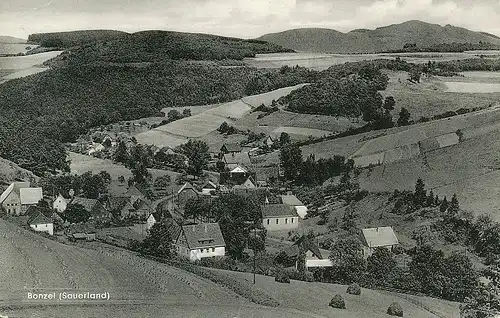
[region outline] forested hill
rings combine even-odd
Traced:
[[[283,32],[263,35],[259,40],[263,40],[300,51],[342,53],[371,53],[398,50],[402,50],[406,44],[413,44],[420,48],[427,48],[445,44],[458,43],[478,44],[482,42],[500,46],[500,37],[482,32],[476,32],[462,28],[449,25],[442,26],[414,20],[401,23],[377,28],[373,30],[359,29],[344,33],[334,30],[313,28],[288,30]]]
[[[248,40],[204,34],[187,33],[167,31],[146,31],[130,34],[114,31],[80,31],[76,32],[70,32],[30,35],[30,41],[40,42],[43,47],[56,47],[64,49],[72,48],[62,56],[66,64],[86,64],[98,61],[122,63],[143,62],[157,62],[172,59],[201,60],[222,60],[227,59],[240,60],[246,57],[252,57],[259,53],[294,52],[281,46],[258,40]]]

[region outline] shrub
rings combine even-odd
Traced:
[[[388,307],[387,314],[394,316],[403,317],[403,310],[400,304],[396,302],[394,302]]]
[[[349,285],[346,292],[349,294],[356,295],[360,295],[361,293],[361,289],[359,285],[360,284],[354,283],[350,285]]]
[[[276,273],[275,280],[276,282],[283,283],[290,283],[290,279],[287,272],[286,272],[282,270],[278,270]]]
[[[329,304],[330,307],[341,309],[346,309],[345,302],[343,299],[343,297],[341,295],[337,294],[332,299]]]

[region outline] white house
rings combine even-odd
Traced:
[[[298,261],[304,261],[305,269],[320,267],[331,267],[333,263],[329,260],[328,255],[329,255],[328,251],[322,251],[313,241],[303,236],[298,240],[291,246],[285,249],[284,251],[289,258],[295,259],[295,265],[298,270]],[[304,259],[299,259],[300,253],[304,253]]]
[[[398,238],[394,232],[392,227],[387,227],[368,228],[362,229],[363,247],[363,253],[365,257],[369,256],[373,253],[375,248],[380,248],[382,247],[387,248],[392,251],[393,248],[399,244]]]
[[[11,215],[21,215],[25,213],[29,206],[36,205],[43,197],[43,193],[42,188],[30,188],[30,182],[13,182],[0,196],[0,204],[7,213]]]
[[[41,232],[45,232],[51,235],[53,235],[54,226],[52,220],[44,215],[40,212],[38,212],[38,213],[32,216],[28,221],[28,223],[33,230],[36,231]]]
[[[218,223],[200,223],[202,224],[183,225],[181,233],[174,245],[178,254],[189,259],[189,260],[194,261],[209,257],[223,257],[225,254],[225,247],[226,245]]]
[[[207,195],[215,193],[217,189],[217,185],[211,181],[209,179],[202,187],[202,194],[207,194]]]
[[[262,217],[263,221],[263,226],[269,231],[286,230],[297,229],[299,224],[298,220],[299,218],[294,208],[294,207],[284,204],[267,204],[261,206]]]
[[[148,230],[151,229],[152,226],[158,222],[160,222],[162,218],[162,214],[160,213],[151,213],[147,219],[146,222],[146,227]]]
[[[283,204],[286,204],[294,207],[297,213],[302,220],[308,213],[308,209],[295,195],[289,194],[286,195],[282,195],[281,197]]]
[[[60,193],[56,198],[53,203],[53,209],[60,213],[64,212],[66,210],[68,203],[69,205],[70,200],[64,198]]]

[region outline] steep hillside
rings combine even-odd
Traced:
[[[425,48],[445,43],[468,43],[477,44],[482,41],[500,46],[500,39],[496,36],[482,32],[476,32],[450,25],[442,26],[414,20],[406,22],[382,27],[373,30],[359,29],[344,33],[329,29],[318,29],[314,28],[289,30],[283,32],[263,35],[259,39],[300,51],[344,53],[368,53],[402,49],[406,43],[416,44],[418,47]]]
[[[18,180],[37,181],[38,177],[31,172],[20,167],[16,164],[0,157],[0,190],[1,188],[1,184],[8,184],[13,181]]]
[[[122,63],[145,62],[156,62],[171,59],[204,60],[223,60],[227,59],[240,60],[246,57],[252,57],[259,53],[291,52],[291,50],[272,44],[257,40],[247,40],[204,34],[185,33],[166,31],[144,31],[99,42],[91,41],[87,37],[79,38],[82,46],[71,50],[62,55],[59,61],[64,61],[64,65],[78,65],[92,63],[97,61],[106,62]],[[50,46],[61,47],[56,42]]]
[[[9,36],[0,36],[0,43],[13,44],[23,44],[27,42],[25,39],[18,38]]]

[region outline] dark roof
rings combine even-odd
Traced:
[[[41,224],[46,224],[53,223],[53,222],[50,218],[45,216],[43,213],[39,212],[36,214],[30,217],[28,221],[28,224],[32,225]]]
[[[107,204],[107,208],[111,211],[118,211],[123,209],[130,201],[130,197],[109,197],[108,200]]]
[[[134,185],[129,188],[125,194],[125,196],[144,196],[144,195],[139,188]]]
[[[92,212],[94,208],[97,204],[99,204],[98,200],[94,199],[85,198],[81,197],[74,197],[70,204],[79,204],[83,206],[87,211]]]
[[[249,156],[247,152],[243,152],[241,153],[234,153],[224,154],[224,162],[227,164],[238,164],[247,167],[251,166],[251,161]]]
[[[90,234],[91,233],[95,233],[96,231],[94,225],[87,223],[81,223],[77,224],[71,224],[68,229],[67,231],[71,234],[82,233]]]
[[[225,246],[225,242],[221,231],[218,223],[200,223],[202,224],[184,225],[183,224],[182,229],[187,242],[189,248],[192,249],[208,247],[216,247]]]
[[[294,207],[288,205],[282,204],[269,204],[265,205],[262,205],[261,208],[263,218],[276,217],[293,217],[297,216],[297,212],[296,214]]]
[[[304,204],[294,195],[281,195],[281,197],[283,204],[285,204],[293,206],[304,206]]]
[[[221,151],[224,147],[228,152],[241,152],[242,150],[242,148],[240,144],[236,143],[226,143],[221,147]]]

